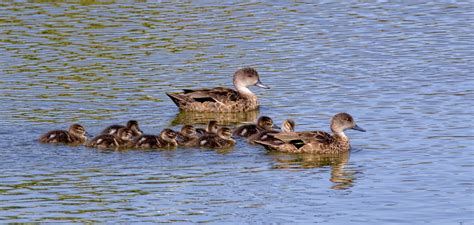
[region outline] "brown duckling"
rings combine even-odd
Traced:
[[[195,128],[191,125],[186,125],[182,127],[180,132],[177,134],[177,138],[176,138],[178,145],[178,146],[189,147],[196,146],[198,141],[199,137],[197,133]]]
[[[113,135],[121,128],[128,128],[132,130],[133,132],[133,136],[136,137],[137,137],[143,134],[143,133],[140,129],[138,123],[138,121],[134,120],[129,120],[126,126],[120,125],[112,125],[108,127],[101,132],[103,134],[109,134]]]
[[[331,120],[331,126],[332,135],[328,133],[321,131],[293,132],[285,132],[274,134],[268,134],[275,138],[273,138],[262,141],[254,141],[269,150],[273,150],[282,152],[297,153],[328,154],[338,154],[348,152],[350,148],[349,138],[345,135],[344,131],[347,129],[352,129],[364,132],[366,131],[358,126],[355,122],[352,116],[347,113],[337,113]]]
[[[95,137],[86,144],[87,147],[93,147],[101,149],[114,149],[131,147],[134,133],[131,129],[123,127],[117,130],[114,135],[108,134],[101,134]]]
[[[69,127],[68,131],[62,130],[56,130],[50,131],[45,134],[41,136],[40,135],[39,141],[43,143],[55,143],[76,144],[81,144],[85,143],[87,139],[86,134],[85,128],[82,125],[78,124],[73,124]]]
[[[218,127],[219,129],[218,122],[214,120],[210,120],[207,125],[205,129],[201,128],[196,128],[196,131],[198,136],[202,136],[209,133],[217,133]]]
[[[261,83],[258,72],[252,68],[243,68],[235,71],[233,78],[234,89],[219,87],[209,89],[183,90],[183,92],[173,93],[166,93],[179,108],[184,111],[207,112],[240,112],[254,110],[259,107],[258,97],[247,87],[256,85],[255,86],[268,89],[269,87]]]
[[[250,143],[257,144],[254,142],[258,140],[262,141],[267,140],[268,138],[272,138],[274,137],[268,135],[271,134],[279,133],[280,131],[274,130],[266,130],[261,132],[260,132],[249,137],[248,140]],[[282,122],[281,132],[294,132],[295,127],[295,123],[294,120],[290,119],[287,119]]]
[[[199,138],[199,146],[201,147],[217,149],[224,149],[229,148],[234,146],[236,142],[232,137],[232,130],[226,127],[222,127],[218,129],[217,134],[211,133],[203,136]]]
[[[273,124],[273,120],[270,117],[266,116],[262,116],[260,117],[259,117],[256,124],[248,124],[242,125],[236,128],[233,133],[233,136],[238,136],[246,138],[264,131],[269,131],[274,129],[272,128],[276,128],[279,129],[279,127]]]
[[[159,136],[151,135],[142,135],[135,140],[133,145],[137,148],[147,149],[160,148],[173,148],[178,146],[178,144],[176,140],[177,134],[176,132],[172,130],[167,128],[162,131]]]

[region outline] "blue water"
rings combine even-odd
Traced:
[[[53,3],[0,3],[0,172],[0,222],[91,222],[290,223],[369,224],[474,224],[474,126],[473,122],[474,88],[474,4],[468,2],[418,3],[280,3],[242,2],[237,4],[209,3],[128,3],[100,4],[91,0],[79,4]],[[171,151],[102,151],[80,147],[38,144],[37,137],[50,129],[65,129],[72,123],[81,123],[94,135],[108,125],[137,119],[146,133],[157,133],[166,126],[177,129],[184,123],[201,123],[213,117],[230,126],[254,120],[258,115],[270,115],[278,124],[286,118],[295,119],[298,130],[329,130],[329,120],[337,112],[349,112],[367,133],[348,131],[353,148],[351,154],[329,159],[316,156],[269,153],[259,146],[250,145],[241,140],[230,150],[179,149]],[[253,66],[259,71],[262,82],[273,88],[269,90],[253,88],[262,104],[259,112],[242,115],[207,115],[181,114],[164,93],[184,88],[230,86],[232,73],[243,66]]]

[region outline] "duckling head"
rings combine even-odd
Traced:
[[[209,121],[207,126],[206,131],[209,133],[217,133],[218,129],[218,125],[217,121],[213,120]]]
[[[282,124],[282,132],[294,132],[295,127],[295,123],[294,120],[290,119],[286,119]]]
[[[165,141],[168,142],[174,142],[177,140],[175,140],[177,136],[177,133],[174,131],[170,129],[167,128],[163,130],[160,134],[160,138]]]
[[[226,127],[223,127],[219,128],[217,132],[218,136],[224,139],[231,139],[232,135],[232,130],[230,128]]]
[[[262,116],[258,118],[257,122],[257,126],[265,129],[266,130],[271,130],[273,128],[280,129],[280,127],[276,126],[273,122],[273,121],[270,117],[266,116]]]
[[[117,132],[117,137],[125,141],[132,141],[134,136],[134,131],[128,128],[119,128]]]
[[[331,130],[336,133],[341,133],[345,130],[348,129],[352,129],[360,131],[365,132],[365,130],[358,126],[355,122],[355,121],[351,115],[347,113],[339,113],[334,116],[333,117],[331,121]]]
[[[138,121],[134,120],[129,120],[127,123],[127,128],[131,129],[134,133],[134,136],[139,136],[143,134],[143,133],[140,129],[138,123]]]
[[[77,137],[83,140],[87,140],[87,134],[84,127],[82,125],[78,124],[73,124],[69,127],[68,132]]]
[[[181,128],[181,134],[188,137],[195,136],[197,134],[196,131],[195,127],[191,125],[186,125]]]
[[[233,82],[237,90],[251,86],[255,86],[267,89],[271,88],[265,85],[260,81],[258,72],[253,68],[247,67],[248,68],[243,68],[238,70],[234,73]]]

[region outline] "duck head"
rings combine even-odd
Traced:
[[[170,129],[167,128],[163,130],[162,131],[160,134],[160,138],[165,141],[169,143],[176,142],[177,133],[174,131]]]
[[[352,129],[360,131],[365,132],[365,130],[358,126],[355,122],[355,121],[351,115],[347,113],[339,113],[334,116],[333,117],[331,121],[331,130],[335,133],[342,133],[347,129]]]
[[[87,140],[85,128],[82,125],[78,124],[73,124],[69,127],[68,132],[70,133],[77,137],[78,137],[85,140],[86,138]]]
[[[295,127],[295,123],[294,120],[291,119],[287,119],[283,121],[282,126],[282,132],[294,132]]]
[[[220,138],[227,139],[231,139],[232,135],[232,130],[230,128],[226,127],[222,127],[218,129],[217,133]]]
[[[184,136],[188,137],[195,136],[197,133],[195,127],[191,125],[186,125],[182,127],[180,133]]]
[[[134,133],[132,129],[126,128],[121,128],[117,130],[116,136],[122,140],[127,141],[132,141],[134,136]]]
[[[209,121],[207,126],[206,131],[209,133],[217,133],[218,129],[218,125],[217,121],[213,120]]]
[[[273,123],[273,121],[270,117],[266,116],[262,116],[258,118],[257,122],[257,126],[266,130],[270,130],[274,128],[276,129],[280,129],[280,127],[279,127]]]
[[[260,81],[258,72],[253,68],[247,67],[248,68],[243,68],[238,70],[234,73],[233,82],[236,89],[240,92],[245,94],[246,92],[250,92],[247,87],[251,86],[255,86],[267,89],[271,88],[270,87],[265,85]]]
[[[138,121],[134,120],[129,120],[127,123],[127,128],[131,129],[133,131],[134,135],[135,136],[139,136],[143,134],[143,133],[140,129],[138,123]]]

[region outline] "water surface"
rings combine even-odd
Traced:
[[[174,222],[297,223],[320,222],[339,224],[474,224],[473,148],[474,60],[474,7],[472,3],[294,3],[269,4],[256,2],[235,4],[209,3],[133,3],[97,4],[91,0],[79,4],[53,3],[0,3],[0,132],[2,139],[0,143],[0,222]],[[295,118],[298,130],[328,130],[330,117],[339,112],[349,112],[368,133],[348,131],[353,148],[352,154],[330,159],[316,156],[267,153],[263,148],[240,141],[234,149],[226,151],[183,149],[172,151],[132,151],[114,152],[68,146],[39,144],[36,139],[49,129],[66,129],[71,123],[80,122],[93,135],[108,125],[137,118],[146,133],[157,133],[164,127],[180,128],[180,124],[203,119],[198,115],[182,115],[164,93],[192,87],[230,86],[232,72],[243,66],[256,67],[269,90],[253,89],[261,99],[261,111],[227,120],[226,125],[254,119],[257,115],[268,115],[279,123],[287,118]]]

